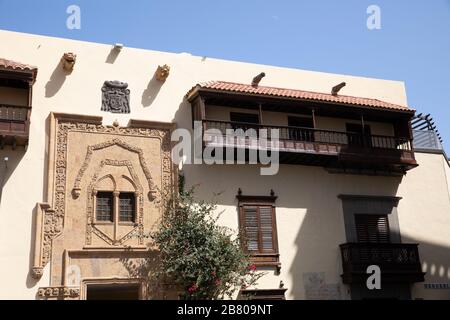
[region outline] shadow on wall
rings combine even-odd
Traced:
[[[125,253],[121,259],[120,257],[120,262],[128,274],[128,277],[134,279],[139,279],[143,280],[146,287],[146,291],[149,299],[165,300],[170,299],[174,300],[177,299],[177,290],[175,286],[167,283],[157,274],[159,257],[157,251],[151,251],[146,254],[147,258],[129,258],[132,256],[132,252]],[[148,244],[146,245],[150,246],[152,245]]]
[[[342,201],[337,196],[339,189],[345,189],[338,184],[345,183],[346,189],[351,184],[358,185],[360,180],[367,180],[366,176],[351,176],[351,182],[345,182],[342,175],[330,175],[320,167],[281,166],[280,176],[259,176],[259,166],[221,165],[185,165],[183,169],[188,188],[197,184],[196,197],[208,201],[216,200],[218,205],[230,207],[222,214],[223,221],[237,230],[238,215],[236,195],[238,188],[242,188],[243,194],[250,195],[268,195],[271,187],[278,197],[276,204],[277,212],[278,241],[281,255],[281,274],[272,282],[275,286],[281,281],[289,284],[286,298],[301,299],[350,299],[349,287],[341,281],[342,267],[341,254],[339,245],[346,242],[344,215],[342,209]],[[450,248],[408,238],[403,235],[402,240],[405,244],[419,242],[420,257],[426,276],[426,283],[450,283]],[[382,196],[396,196],[400,177],[372,177],[373,184],[382,186]],[[422,283],[417,283],[412,290],[413,297],[426,298],[437,296],[442,299],[450,298],[450,289],[435,292],[427,291]],[[324,178],[329,187],[323,190]],[[223,192],[219,197],[214,196],[219,192]],[[300,176],[303,183],[298,183]],[[430,258],[438,260],[430,262]]]
[[[407,235],[402,235],[402,243],[419,243],[419,254],[422,266],[422,271],[426,273],[424,283],[417,283],[413,285],[412,293],[415,289],[417,298],[428,298],[426,297],[420,296],[428,291],[433,291],[433,299],[441,299],[450,300],[450,248],[432,243],[420,241]],[[437,288],[431,288],[425,287],[425,284],[430,285],[437,285]],[[439,288],[440,284],[445,284],[449,287],[445,287]]]
[[[9,146],[5,146],[3,150],[0,150],[0,207],[3,200],[3,191],[4,187],[20,162],[25,155],[25,151],[23,147],[19,147],[14,150]]]
[[[39,279],[32,278],[31,271],[34,264],[34,252],[36,237],[36,233],[37,231],[35,227],[36,224],[37,206],[35,206],[31,213],[32,215],[32,222],[30,226],[30,232],[31,236],[30,241],[29,262],[29,267],[27,276],[26,281],[26,287],[29,289],[35,287],[39,281]]]
[[[147,86],[142,95],[141,102],[144,107],[149,107],[153,102],[157,96],[162,87],[164,83],[164,82],[157,80],[155,75],[154,74],[152,78],[150,81]]]
[[[34,264],[34,251],[36,238],[36,234],[37,230],[35,229],[36,207],[34,207],[32,213],[32,222],[30,226],[30,232],[31,236],[30,240],[29,263],[29,271],[27,276],[26,283],[27,288],[33,288],[38,283],[39,279],[34,279],[31,274],[31,271]],[[48,196],[47,192],[48,188],[48,150],[50,131],[50,127],[51,117],[52,116],[48,115],[45,121],[45,147],[46,145],[45,151],[43,177],[43,202],[48,202]]]
[[[177,110],[173,119],[172,118],[172,122],[176,123],[178,128],[185,128],[191,131],[192,134],[192,109],[190,104],[185,97],[182,102],[180,104]]]
[[[109,64],[113,64],[116,60],[119,55],[120,51],[121,50],[116,49],[113,47],[112,47],[105,61],[105,62]]]
[[[50,78],[45,87],[45,95],[47,98],[52,97],[56,94],[57,94],[60,89],[64,83],[68,74],[63,68],[62,65],[61,60],[56,66]]]
[[[338,191],[332,188],[328,193],[319,186],[324,183],[322,178],[308,183],[310,190],[298,190],[297,194],[299,207],[306,209],[292,249],[295,251],[290,269],[293,284],[289,291],[291,296],[295,299],[318,300],[341,300],[351,298],[348,286],[344,285],[341,280],[342,268],[341,252],[339,245],[346,242],[346,235],[342,202],[337,196]],[[383,193],[386,197],[396,195],[399,182],[399,178],[373,177],[371,179],[389,179],[389,183],[384,183],[385,187]],[[355,182],[360,179],[368,179],[364,176],[353,176]],[[343,179],[344,175],[331,175],[331,177]]]

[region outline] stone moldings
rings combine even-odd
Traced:
[[[36,233],[33,262],[30,272],[33,277],[41,278],[44,267],[51,261],[58,260],[52,273],[51,285],[57,286],[62,284],[60,271],[61,267],[60,260],[64,250],[68,247],[59,245],[57,253],[53,254],[53,242],[64,233],[85,232],[78,229],[64,230],[66,211],[66,204],[72,190],[68,188],[67,174],[68,158],[68,140],[69,134],[93,134],[92,137],[108,137],[105,143],[94,144],[92,150],[117,145],[137,154],[143,171],[142,176],[146,178],[149,185],[151,200],[158,189],[164,192],[170,192],[175,189],[176,168],[171,162],[171,142],[170,138],[173,124],[165,123],[131,120],[128,127],[110,126],[101,125],[101,117],[51,113],[49,146],[47,203],[37,203],[35,211],[35,227]],[[160,183],[156,186],[154,185],[145,160],[143,150],[130,144],[126,139],[138,139],[140,138],[155,138],[160,149],[160,157],[154,159],[152,165],[157,165],[160,171]],[[128,166],[130,163],[117,161],[113,159],[104,159],[104,165]],[[137,232],[142,235],[142,212],[138,211]],[[142,191],[137,201],[143,204],[144,198]],[[122,243],[126,242],[128,237],[122,237]],[[87,152],[87,163],[89,163],[89,152]],[[143,190],[141,185],[136,192]],[[81,178],[85,172],[81,170]],[[71,153],[72,160],[75,154]],[[74,170],[73,166],[69,170]]]
[[[126,160],[119,161],[117,160],[106,159],[100,162],[100,166],[96,168],[94,176],[92,178],[87,191],[87,222],[86,245],[92,245],[92,234],[95,234],[109,245],[118,246],[124,245],[131,237],[136,236],[139,240],[139,245],[144,245],[144,237],[143,208],[144,204],[143,189],[140,183],[137,175],[130,161]],[[105,166],[126,167],[131,176],[131,181],[130,181],[135,188],[135,192],[137,201],[137,218],[134,227],[126,235],[119,239],[112,238],[106,234],[95,225],[94,198],[97,191],[95,188],[96,184],[99,180],[99,174]],[[114,177],[113,176],[109,175],[114,182]]]
[[[31,276],[36,279],[39,279],[43,273],[43,269],[50,259],[51,251],[51,242],[54,237],[61,233],[63,226],[63,216],[60,212],[58,213],[50,207],[49,203],[38,203],[35,210],[35,224],[36,236],[34,246],[34,263],[31,272]]]
[[[72,288],[70,287],[62,286],[59,286],[55,287],[42,287],[38,289],[37,297],[42,300],[47,299],[53,299],[57,300],[62,299],[75,299],[80,297],[80,289],[77,287]]]
[[[92,158],[93,152],[103,149],[108,148],[114,145],[119,146],[127,150],[138,154],[141,166],[147,179],[150,191],[149,190],[148,197],[151,202],[155,199],[157,191],[155,187],[149,170],[146,163],[144,156],[143,150],[137,147],[135,147],[119,139],[113,139],[109,141],[91,146],[89,146],[86,154],[84,162],[78,173],[77,177],[74,183],[72,190],[72,195],[74,199],[78,198],[81,192],[81,182],[84,174],[89,165]]]
[[[129,99],[130,91],[128,88],[128,84],[123,82],[117,81],[105,81],[102,90],[102,106],[101,110],[114,113],[130,113],[130,97]]]

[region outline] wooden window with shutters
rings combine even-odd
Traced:
[[[390,235],[389,224],[387,215],[367,214],[355,214],[355,222],[357,237],[358,242],[369,243],[390,243]]]
[[[239,210],[241,237],[242,244],[246,252],[250,253],[252,262],[259,266],[273,266],[280,269],[276,223],[275,196],[246,196],[238,195],[239,203]]]

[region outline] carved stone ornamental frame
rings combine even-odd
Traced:
[[[82,178],[85,170],[84,164],[89,163],[92,152],[106,146],[117,145],[128,150],[129,152],[137,154],[144,176],[147,180],[149,192],[145,197],[152,201],[160,197],[160,193],[172,192],[176,187],[176,168],[171,161],[171,133],[174,128],[174,124],[136,120],[130,120],[128,127],[121,127],[116,124],[111,126],[103,126],[101,117],[66,114],[50,113],[50,133],[48,153],[48,159],[47,196],[44,203],[38,203],[35,210],[35,224],[36,236],[34,246],[34,255],[31,275],[36,278],[41,278],[44,268],[52,259],[52,242],[63,233],[65,224],[65,213],[68,197],[76,198],[81,188],[79,182]],[[67,181],[67,160],[68,136],[70,132],[108,135],[108,140],[104,143],[89,146],[82,168],[77,172],[75,181]],[[149,172],[143,151],[138,147],[127,144],[122,138],[155,138],[159,140],[161,158],[158,166],[161,170],[160,177],[160,187],[156,188]],[[118,161],[107,158],[101,165],[122,166],[128,169],[133,179],[137,182],[136,187],[138,207],[142,209],[142,202],[144,201],[143,188],[138,179],[133,177],[135,168],[127,161]],[[67,296],[74,297],[79,295],[79,289],[68,290],[59,287],[65,283],[58,284],[51,280],[52,287],[45,288],[39,291],[39,296]],[[142,210],[138,210],[136,218],[136,227],[133,232],[142,235]],[[88,222],[93,213],[86,212]],[[86,239],[89,243],[89,232],[87,232]],[[96,177],[91,177],[90,182],[94,181]],[[77,248],[64,248],[68,250]],[[85,190],[90,193],[93,190]],[[121,238],[122,243],[126,240]]]
[[[86,245],[92,245],[92,232],[107,243],[111,245],[124,245],[130,238],[134,236],[138,237],[140,245],[144,245],[143,205],[143,189],[136,174],[131,162],[126,160],[122,161],[118,161],[107,159],[101,162],[99,167],[97,168],[93,177],[92,178],[87,191],[87,218],[86,241]],[[131,175],[133,184],[134,184],[136,191],[136,197],[138,201],[137,212],[137,219],[133,229],[120,239],[112,239],[106,234],[96,227],[94,213],[94,196],[96,192],[95,188],[95,184],[98,180],[99,171],[106,166],[126,167]],[[117,144],[123,143],[120,140],[114,139]],[[155,198],[154,194],[152,194],[151,200],[152,202]],[[109,142],[101,145],[114,145]],[[146,173],[151,181],[150,175],[147,168],[147,173]],[[148,184],[153,188],[153,182]]]

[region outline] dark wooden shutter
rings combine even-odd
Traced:
[[[274,236],[274,232],[273,228],[274,224],[273,217],[273,208],[270,206],[243,206],[243,219],[245,235],[246,247],[249,252],[275,252]]]
[[[113,193],[111,192],[98,192],[96,198],[96,220],[99,221],[113,221]]]
[[[358,214],[355,214],[355,223],[357,235],[358,242],[381,243],[390,243],[390,233],[389,228],[388,219],[387,215]]]
[[[248,252],[259,252],[259,243],[258,220],[258,207],[254,206],[244,206],[243,209],[244,228],[246,245]]]
[[[265,252],[270,251],[274,251],[273,230],[273,219],[272,215],[273,211],[273,208],[268,206],[263,207],[259,207],[260,227],[260,235],[261,243],[260,250]]]

